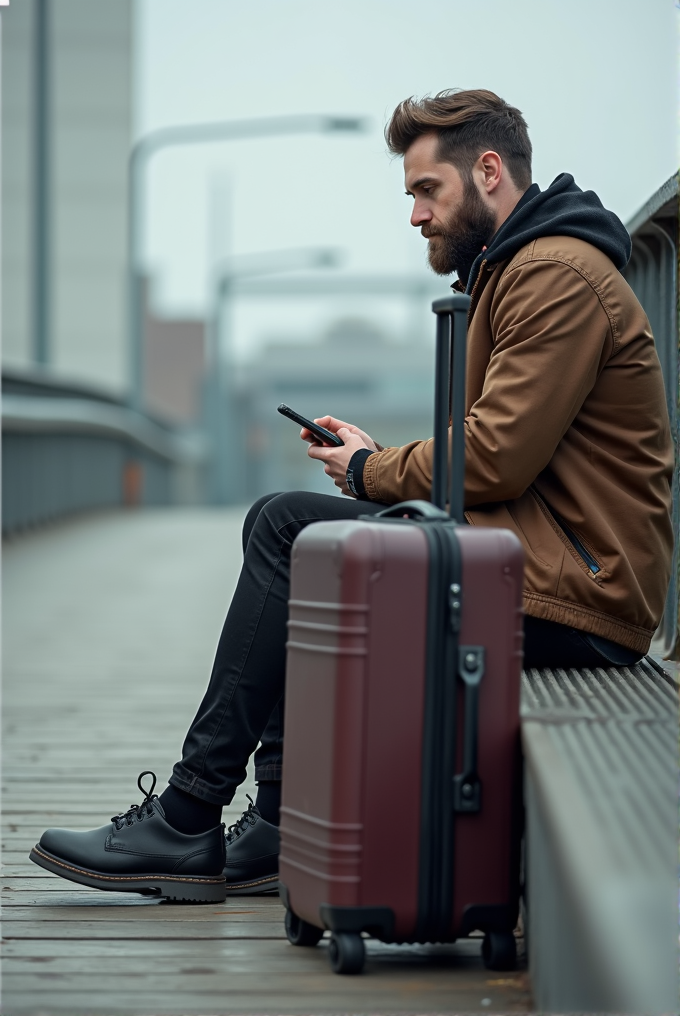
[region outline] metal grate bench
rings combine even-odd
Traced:
[[[522,721],[527,819],[526,871],[529,961],[536,1006],[541,1011],[644,1013],[678,1012],[677,951],[678,699],[676,682],[655,661],[648,657],[636,667],[587,670],[533,669],[523,674]]]

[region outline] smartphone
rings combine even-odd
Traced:
[[[342,447],[344,443],[339,437],[331,432],[297,413],[285,404],[278,405],[278,412],[294,422],[307,429],[318,439],[319,443],[333,446]]]

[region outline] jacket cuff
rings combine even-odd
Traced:
[[[367,500],[382,501],[377,480],[378,465],[384,454],[388,449],[381,448],[379,452],[375,453],[365,460],[362,478]]]
[[[351,457],[346,473],[346,481],[349,489],[356,499],[361,500],[369,500],[366,491],[363,479],[364,467],[367,459],[375,453],[369,449],[359,449]]]

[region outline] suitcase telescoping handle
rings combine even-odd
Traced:
[[[464,522],[465,439],[464,431],[467,336],[467,319],[471,301],[468,295],[455,294],[433,302],[432,308],[437,317],[436,344],[435,412],[432,501],[439,509],[445,509],[448,494],[449,515],[458,523]],[[459,645],[456,659],[457,675],[464,685],[463,771],[453,776],[453,807],[456,812],[478,812],[481,807],[481,785],[477,771],[479,689],[484,670],[484,647]],[[451,586],[451,599],[456,598],[459,612],[461,591],[459,585]],[[451,466],[449,471],[449,446],[448,435],[449,421],[451,425]]]
[[[435,409],[432,502],[441,509],[445,509],[448,493],[449,513],[459,523],[463,523],[465,455],[464,431],[467,319],[471,301],[468,295],[454,294],[433,302],[432,309],[437,317],[436,342]],[[449,454],[448,429],[450,420],[452,432],[450,474],[448,467]]]
[[[463,294],[454,294],[432,303],[433,312],[437,315],[433,468],[431,503],[422,500],[402,502],[387,508],[373,516],[365,516],[364,520],[388,518],[434,519],[440,522],[445,516],[447,498],[449,503],[449,515],[457,522],[463,522],[463,502],[465,455],[464,434],[467,313],[470,305],[470,297]],[[447,483],[449,453],[448,428],[452,418],[452,468],[450,472],[450,487]]]

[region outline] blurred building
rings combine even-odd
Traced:
[[[65,376],[95,383],[122,394],[126,386],[127,354],[125,339],[125,272],[127,216],[127,162],[131,141],[132,107],[132,0],[98,3],[87,0],[21,0],[2,11],[2,195],[3,217],[2,318],[4,363],[20,366],[38,362]]]
[[[2,246],[3,532],[9,533],[74,512],[118,505],[191,503],[203,498],[204,441],[184,425],[198,414],[191,381],[202,373],[202,329],[194,322],[149,321],[148,349],[151,371],[147,379],[149,402],[161,422],[127,407],[130,371],[127,320],[128,162],[132,140],[133,0],[14,0],[0,15],[2,39]]]
[[[171,425],[183,426],[195,424],[201,420],[202,410],[201,403],[203,376],[205,368],[205,321],[198,318],[167,318],[156,314],[148,297],[148,284],[146,291],[144,329],[145,355],[145,406],[151,415]]]
[[[271,491],[304,489],[330,493],[338,492],[319,464],[309,459],[299,439],[299,428],[276,412],[281,401],[310,419],[328,414],[361,427],[384,446],[404,444],[411,440],[431,437],[433,424],[434,344],[421,341],[401,344],[390,340],[368,321],[355,318],[336,321],[317,344],[272,342],[265,346],[257,358],[233,369],[232,396],[243,431],[233,436],[242,442],[246,454],[238,471],[241,487],[234,499],[246,502]]]

